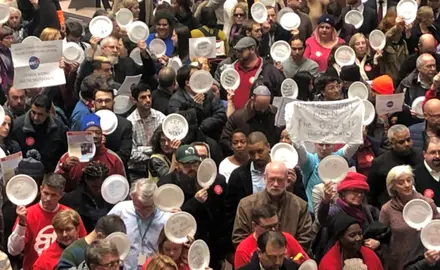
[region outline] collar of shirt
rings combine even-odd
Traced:
[[[440,182],[440,172],[437,172],[433,170],[432,169],[427,163],[425,159],[424,164],[427,170],[434,179],[438,182]]]
[[[364,10],[364,6],[362,2],[358,7],[354,8],[356,7],[352,7],[352,10],[357,10],[361,12],[362,14]]]
[[[430,88],[430,85],[425,84],[421,79],[420,77],[420,73],[418,73],[417,78],[417,82],[423,87],[421,88],[428,89]]]
[[[133,120],[136,121],[144,121],[148,122],[149,121],[153,118],[157,118],[157,115],[154,109],[151,108],[150,111],[150,115],[146,118],[142,119],[140,115],[138,109],[135,110],[133,116]]]
[[[255,169],[253,161],[252,161],[250,165],[250,170],[252,174],[262,175],[263,173],[256,169]]]

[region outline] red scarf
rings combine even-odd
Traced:
[[[338,241],[327,253],[320,262],[319,266],[319,270],[341,270],[343,267],[342,257],[340,245]],[[362,246],[360,250],[363,262],[368,268],[368,270],[383,270],[382,264],[380,260],[373,250],[366,247]]]

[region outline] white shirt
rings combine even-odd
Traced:
[[[219,168],[219,173],[225,177],[226,181],[226,183],[228,183],[230,175],[231,175],[232,171],[239,167],[240,166],[233,163],[227,158],[226,158],[220,163]]]
[[[387,0],[383,0],[382,7],[383,15],[382,13],[382,18],[384,18],[386,14],[387,10]],[[379,0],[376,0],[376,6],[377,8],[376,13],[380,12],[379,11],[380,5]]]
[[[431,168],[427,163],[425,159],[424,164],[427,170],[434,179],[438,182],[440,181],[440,172],[437,172],[431,169]]]
[[[263,191],[265,187],[264,180],[264,173],[261,172],[255,169],[254,164],[255,163],[251,162],[250,170],[251,174],[253,189],[253,194]]]

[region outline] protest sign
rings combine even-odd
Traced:
[[[82,162],[87,162],[91,160],[95,156],[96,148],[94,142],[93,136],[91,132],[67,132],[68,150],[69,157],[76,157]]]
[[[286,105],[294,101],[294,99],[286,97],[274,97],[272,104],[274,106],[278,108],[275,118],[275,126],[280,127],[286,126],[285,113]]]
[[[140,75],[128,76],[125,77],[124,81],[120,87],[117,92],[118,95],[122,95],[131,96],[131,88],[133,85],[137,85],[140,81],[142,76],[140,73]]]
[[[375,108],[378,115],[383,115],[402,111],[403,107],[404,99],[404,93],[397,93],[399,94],[385,95],[376,95],[376,104]]]
[[[357,98],[352,100],[331,101],[319,102],[307,102],[295,101],[289,104],[292,111],[286,113],[286,120],[290,123],[287,127],[293,142],[301,142],[308,141],[318,143],[344,143],[363,144],[362,126],[364,110],[364,106],[361,99]]]
[[[21,89],[47,87],[58,85],[62,85],[66,83],[64,70],[59,67],[62,56],[62,43],[61,39],[56,41],[45,41],[40,43],[24,44],[13,44],[11,50],[14,67],[14,88]]]
[[[16,175],[16,170],[18,167],[19,162],[22,160],[22,152],[17,152],[19,153],[12,154],[6,157],[0,159],[0,162],[3,180],[4,185],[6,186],[7,182],[14,176]]]

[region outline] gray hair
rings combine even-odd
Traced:
[[[87,266],[91,269],[91,265],[99,265],[104,257],[109,254],[119,257],[119,253],[117,247],[114,243],[109,240],[105,239],[101,239],[93,242],[91,244],[87,249],[86,252],[85,261]]]
[[[57,189],[63,191],[64,191],[66,180],[61,174],[54,173],[45,174],[42,182],[42,186],[46,186]]]
[[[156,183],[154,181],[147,178],[143,178],[138,180],[132,185],[132,186],[130,190],[130,196],[131,198],[135,197],[141,201],[143,203],[151,199],[152,198],[157,187]]]
[[[416,61],[416,65],[417,69],[418,69],[426,63],[424,62],[428,59],[426,58],[432,58],[434,57],[430,54],[426,53],[419,55]]]
[[[20,21],[22,17],[22,12],[18,9],[14,7],[9,7],[10,13],[15,12],[17,12],[19,15]]]
[[[414,182],[414,177],[413,172],[411,166],[407,165],[400,165],[392,168],[388,173],[386,179],[386,186],[389,196],[393,197],[397,195],[394,189],[395,184],[395,180],[396,180],[401,177],[401,176],[406,175],[411,177],[413,182]]]
[[[407,126],[401,124],[397,124],[390,127],[387,134],[388,140],[391,140],[394,136],[395,133],[402,132],[406,131],[409,132],[409,130]]]
[[[118,39],[112,36],[109,36],[103,39],[102,40],[100,43],[101,46],[106,46],[109,41],[112,40],[118,41]]]

